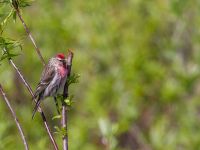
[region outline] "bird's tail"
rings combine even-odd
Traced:
[[[39,97],[33,110],[32,119],[34,118],[35,114],[38,109],[39,105],[40,105],[41,101],[40,97]]]

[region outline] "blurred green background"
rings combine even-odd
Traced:
[[[35,0],[30,6],[23,9],[22,14],[34,37],[46,61],[59,52],[66,53],[68,48],[73,48],[75,56],[73,62],[72,72],[80,74],[79,83],[70,86],[70,93],[74,95],[74,104],[69,113],[68,123],[69,145],[70,150],[152,150],[200,150],[200,67],[200,2],[196,0],[191,1],[187,0],[103,0],[96,1],[92,0],[56,0]],[[11,103],[14,108],[21,123],[31,149],[49,150],[53,149],[42,122],[40,115],[37,113],[35,119],[31,120],[33,105],[31,97],[6,59],[0,64],[0,82],[3,86]],[[12,58],[34,90],[40,78],[43,67],[30,41],[27,37],[23,27],[18,18],[15,24],[11,19],[6,26],[3,36],[20,40],[23,44],[23,49],[18,57]],[[0,97],[0,149],[4,150],[23,149],[23,145],[15,124],[7,107]],[[59,125],[59,120],[52,120],[52,117],[57,114],[52,97],[41,103],[52,130],[55,131],[54,126]],[[0,9],[0,14],[9,13],[10,5],[3,5]],[[62,146],[62,140],[59,134],[54,135],[60,147]],[[5,18],[1,14],[1,21]]]

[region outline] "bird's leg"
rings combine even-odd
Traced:
[[[54,99],[56,106],[56,108],[59,115],[60,115],[60,112],[58,102],[56,97],[54,95]]]

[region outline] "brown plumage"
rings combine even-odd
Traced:
[[[61,93],[62,95],[63,90],[66,80],[67,73],[66,60],[63,54],[58,54],[57,56],[50,59],[48,63],[45,67],[43,71],[42,76],[34,94],[34,97],[32,98],[38,98],[35,106],[33,112],[32,118],[33,118],[42,100],[50,96],[55,96],[59,93]]]

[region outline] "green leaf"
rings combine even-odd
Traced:
[[[0,3],[10,3],[10,0],[1,0]]]
[[[14,11],[13,14],[13,20],[15,24],[16,21],[16,11]]]
[[[73,103],[73,100],[72,100],[74,96],[73,95],[69,95],[71,96],[68,96],[68,98],[64,99],[64,102],[68,105],[66,106],[70,106],[71,107]]]
[[[34,1],[28,0],[20,0],[19,3],[19,7],[24,7],[31,6],[31,4],[30,3]]]
[[[57,130],[53,133],[62,134],[61,131],[61,130],[58,126],[54,126],[54,129]]]
[[[3,51],[3,55],[0,57],[0,61],[5,60],[3,59],[7,59],[18,56],[20,54],[15,54],[9,51],[12,49],[16,47],[20,47],[21,50],[21,43],[18,41],[7,38],[1,37],[0,35],[0,47],[1,47]]]
[[[57,115],[53,117],[52,120],[59,119],[61,118],[61,115]]]
[[[73,83],[78,83],[79,82],[78,78],[79,80],[80,74],[77,74],[73,73],[68,79],[67,81],[68,85],[68,86]]]
[[[62,127],[61,130],[62,136],[67,136],[67,131],[66,127]]]
[[[4,27],[7,23],[9,19],[12,15],[12,14],[14,11],[12,8],[11,11],[9,13],[0,24],[1,28],[0,27],[1,31],[2,33],[4,29]]]
[[[7,58],[9,59],[10,58],[18,56],[20,54],[7,54],[3,55],[0,59],[0,61],[1,61]]]
[[[1,37],[0,38],[0,47],[2,48],[6,48],[7,52],[8,51],[17,47],[19,47],[22,51],[22,46],[20,41],[15,40],[7,38]]]
[[[56,131],[57,132],[53,132],[59,134],[62,136],[66,136],[67,134],[67,132],[66,127],[63,127],[59,128],[58,126],[54,126],[54,127]]]
[[[64,101],[66,104],[70,106],[70,103],[71,105],[70,99],[65,99]]]

